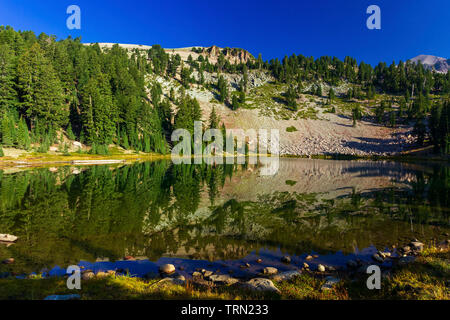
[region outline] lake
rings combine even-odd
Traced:
[[[449,233],[450,170],[448,164],[404,163],[389,161],[352,161],[297,159],[282,158],[277,173],[272,176],[260,176],[261,165],[174,165],[169,161],[143,162],[130,165],[70,166],[30,169],[6,169],[0,172],[0,232],[19,236],[18,243],[8,246],[0,243],[0,259],[15,258],[14,273],[19,274],[39,273],[52,274],[64,273],[64,268],[76,264],[95,270],[122,269],[139,276],[156,271],[159,265],[169,262],[182,267],[187,276],[197,268],[209,267],[220,273],[234,272],[238,276],[257,274],[263,266],[275,266],[283,271],[298,268],[308,255],[318,254],[318,258],[308,263],[312,265],[322,263],[343,268],[349,259],[369,260],[374,251],[404,245],[414,237],[425,243],[432,243]],[[290,265],[279,262],[284,254],[293,257]],[[138,261],[124,261],[126,256],[131,256]],[[259,258],[263,259],[261,265],[254,262]],[[246,269],[241,266],[246,263],[251,264]]]

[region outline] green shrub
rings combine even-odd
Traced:
[[[293,132],[298,131],[297,128],[293,127],[295,126],[289,126],[291,127],[287,127],[286,130],[288,132]]]

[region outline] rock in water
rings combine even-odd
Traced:
[[[227,275],[212,275],[208,277],[208,280],[213,282],[216,284],[232,285],[240,281]]]
[[[309,267],[309,266],[305,261],[303,264],[303,268],[308,269]]]
[[[273,267],[267,267],[263,269],[263,274],[269,275],[273,275],[278,273],[278,269],[277,269]]]
[[[310,255],[308,255],[305,259],[308,261],[312,260],[314,258]]]
[[[161,266],[160,265],[159,271],[162,273],[166,274],[170,274],[174,272],[175,272],[175,266],[171,264],[165,264]]]
[[[262,291],[280,293],[280,290],[277,288],[275,286],[271,280],[263,278],[254,278],[243,284],[245,288],[255,291]]]
[[[285,256],[281,258],[281,260],[283,263],[287,263],[287,264],[291,263],[291,257],[289,256]]]
[[[317,271],[318,270],[320,272],[325,272],[326,269],[324,265],[320,264],[319,263]]]
[[[258,263],[262,263],[262,258],[261,260],[260,258],[255,261]]]

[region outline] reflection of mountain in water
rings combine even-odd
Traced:
[[[260,167],[227,165],[219,166],[194,165],[172,166],[166,162],[142,163],[113,169],[107,166],[99,166],[82,169],[60,168],[56,173],[45,169],[0,175],[0,232],[20,235],[20,241],[12,247],[0,247],[0,256],[14,256],[18,267],[65,265],[82,260],[94,261],[99,256],[115,260],[125,255],[144,256],[154,260],[164,255],[213,259],[234,259],[264,247],[272,250],[281,248],[295,255],[312,250],[320,252],[337,251],[351,252],[356,248],[396,243],[400,237],[415,235],[419,229],[421,240],[448,226],[449,172],[447,166],[421,167],[391,162],[341,161],[282,159],[276,176],[259,176]]]

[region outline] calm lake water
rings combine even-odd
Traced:
[[[133,165],[47,168],[19,171],[19,169],[0,171],[0,233],[19,235],[19,242],[10,246],[0,244],[0,258],[15,258],[14,270],[17,274],[46,271],[57,273],[69,265],[78,264],[97,270],[121,268],[128,268],[132,274],[140,275],[157,270],[158,265],[169,262],[184,266],[186,275],[199,266],[225,273],[230,269],[241,275],[256,273],[264,265],[275,266],[282,270],[296,269],[308,254],[318,254],[320,258],[308,263],[313,266],[319,263],[344,267],[346,261],[353,258],[368,259],[375,250],[405,244],[415,237],[424,242],[442,240],[449,231],[450,167],[442,164],[411,164],[392,162],[281,159],[278,173],[273,176],[260,176],[261,167],[253,165],[172,165],[169,161],[137,163]],[[293,262],[289,265],[281,264],[280,259],[283,255],[291,255]],[[123,261],[124,256],[132,256],[140,260],[135,262]],[[248,261],[252,267],[243,269],[239,266]],[[257,258],[263,258],[263,264],[254,264]]]

